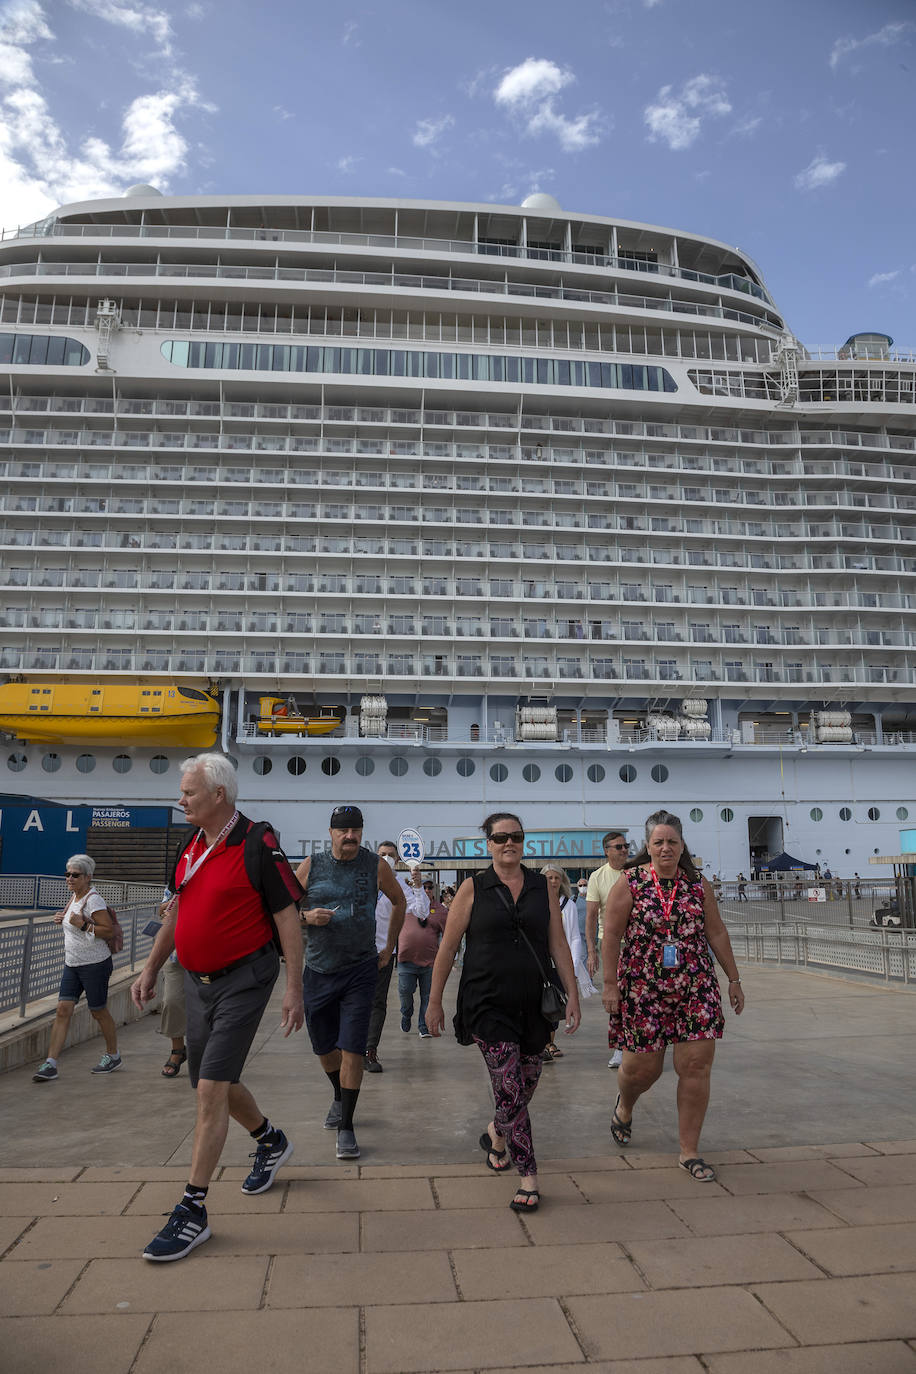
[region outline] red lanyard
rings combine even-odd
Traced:
[[[666,899],[658,876],[653,866],[649,869],[661,905],[666,926],[665,942],[671,941],[671,918],[675,900],[677,895],[679,875],[675,876],[674,884]]]

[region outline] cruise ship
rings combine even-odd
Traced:
[[[856,333],[829,355],[797,340],[753,259],[725,241],[640,222],[564,211],[551,195],[533,194],[520,206],[309,196],[167,196],[140,184],[120,198],[69,205],[0,241],[0,483],[3,606],[0,610],[1,870],[39,866],[114,829],[173,824],[180,760],[199,746],[222,749],[237,763],[244,809],[273,821],[292,855],[323,847],[333,804],[360,803],[371,844],[413,826],[440,869],[483,855],[478,822],[491,810],[518,811],[529,831],[529,855],[567,855],[572,869],[591,866],[611,825],[636,837],[646,815],[663,805],[683,816],[689,843],[710,872],[733,877],[784,851],[846,875],[899,848],[898,831],[916,812],[916,357],[879,332]]]

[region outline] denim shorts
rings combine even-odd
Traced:
[[[191,973],[185,972],[188,1066],[191,1086],[196,1088],[199,1079],[236,1083],[240,1080],[243,1067],[279,973],[279,958],[275,948],[271,947],[256,959],[207,984],[199,983]]]
[[[303,989],[306,1023],[314,1052],[318,1055],[330,1054],[335,1048],[362,1056],[366,1051],[370,1018],[378,974],[378,956],[374,955],[335,973],[320,973],[306,967],[303,976]]]
[[[90,1010],[103,1010],[107,1003],[109,982],[113,968],[113,959],[110,955],[103,960],[89,964],[72,966],[65,965],[59,991],[59,1001],[70,1001],[77,1003],[84,991]]]

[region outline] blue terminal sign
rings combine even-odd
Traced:
[[[555,858],[573,859],[603,857],[602,840],[606,830],[578,830],[574,831],[527,831],[524,846],[524,858],[550,859]],[[485,836],[472,837],[456,837],[453,842],[452,855],[455,859],[488,857]]]

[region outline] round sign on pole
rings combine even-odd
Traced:
[[[422,862],[425,853],[423,840],[418,831],[414,829],[404,829],[399,834],[397,844],[399,856],[406,864]]]

